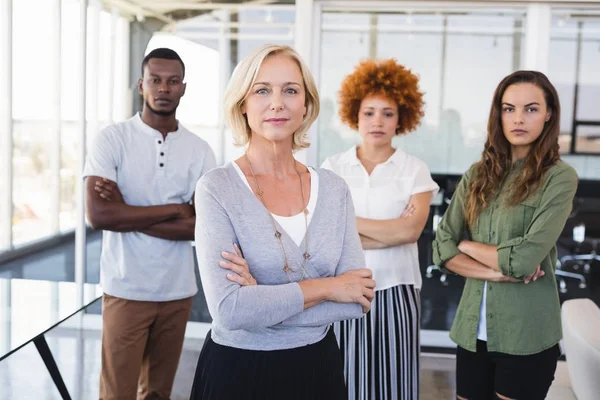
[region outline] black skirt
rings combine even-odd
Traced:
[[[199,359],[190,398],[196,400],[294,400],[347,400],[347,391],[344,379],[342,359],[333,331],[331,328],[324,339],[314,344],[292,349],[268,351],[248,350],[219,345],[212,340],[210,331],[204,343]]]

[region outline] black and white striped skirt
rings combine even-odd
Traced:
[[[407,400],[418,399],[419,390],[420,320],[421,311],[419,290],[412,285],[400,285],[376,292],[370,312],[360,319],[348,320],[334,324],[334,329],[344,361],[344,371],[349,393],[348,400]]]

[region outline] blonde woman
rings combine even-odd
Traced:
[[[309,70],[294,50],[286,46],[266,45],[253,52],[236,67],[225,95],[226,116],[238,145],[247,146],[245,155],[205,175],[197,184],[195,200],[197,216],[196,239],[198,263],[208,305],[213,321],[199,359],[191,397],[195,399],[346,399],[346,393],[340,353],[330,323],[360,316],[369,310],[375,286],[371,271],[366,268],[357,231],[354,211],[349,191],[343,180],[330,171],[310,169],[293,158],[293,151],[308,147],[305,134],[319,113],[319,96]]]

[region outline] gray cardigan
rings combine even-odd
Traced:
[[[300,247],[280,228],[290,265],[295,272],[287,273],[283,271],[283,256],[267,212],[261,203],[240,178],[233,165],[229,163],[206,174],[198,181],[195,194],[196,222],[195,236],[197,257],[203,289],[212,319],[212,339],[220,345],[253,350],[272,350],[294,348],[318,342],[325,336],[330,323],[363,316],[361,305],[325,302],[304,311],[304,296],[297,282],[302,280],[301,268],[305,246],[304,241]],[[352,199],[345,182],[330,170],[318,169],[319,179],[318,199],[309,227],[309,258],[306,269],[311,278],[336,276],[346,271],[366,267],[357,229]],[[226,278],[228,271],[220,267],[221,251],[234,252],[233,242],[239,245],[250,267],[250,271],[259,285],[242,287]]]

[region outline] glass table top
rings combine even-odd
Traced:
[[[4,358],[80,310],[81,306],[77,304],[77,285],[73,282],[63,282],[23,279],[0,279],[0,361]],[[84,284],[83,293],[83,307],[90,305],[102,295],[102,290],[98,284]]]

